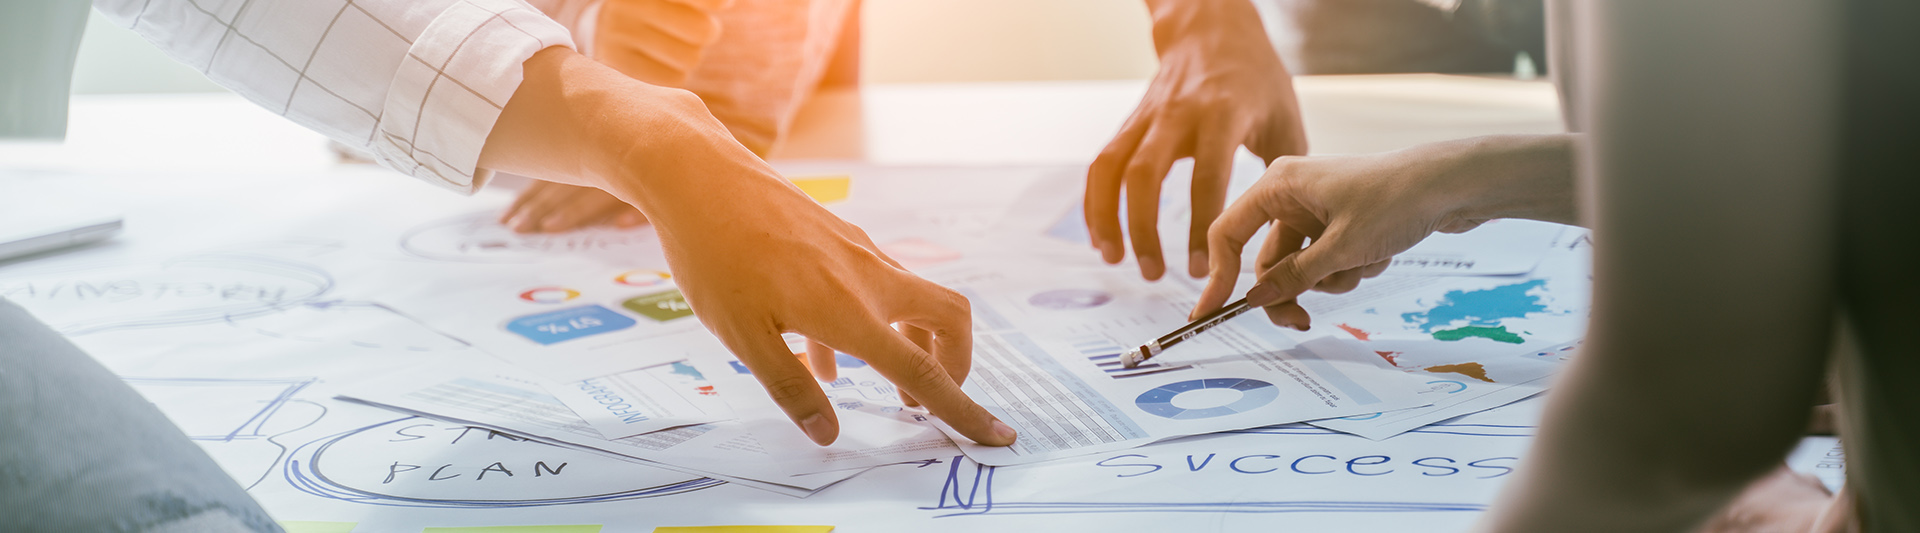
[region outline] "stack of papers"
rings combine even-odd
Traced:
[[[1057,210],[945,207],[913,210],[911,202],[862,195],[855,184],[851,201],[834,209],[873,231],[877,243],[925,277],[967,295],[973,307],[974,361],[963,391],[1022,435],[1011,447],[977,446],[922,409],[905,406],[897,389],[859,358],[839,354],[836,380],[820,384],[835,407],[843,430],[835,445],[816,447],[773,402],[749,371],[702,326],[685,301],[650,230],[593,229],[559,236],[516,236],[474,217],[435,223],[402,237],[409,259],[383,268],[382,278],[420,280],[367,296],[487,353],[434,360],[399,376],[360,383],[341,396],[399,411],[450,420],[794,496],[806,496],[879,465],[928,462],[961,454],[985,465],[1023,464],[1145,446],[1171,439],[1299,422],[1379,440],[1541,393],[1583,335],[1589,287],[1585,231],[1526,221],[1496,221],[1463,235],[1438,235],[1398,258],[1388,272],[1341,296],[1313,293],[1300,297],[1316,327],[1305,333],[1273,327],[1261,313],[1249,313],[1200,335],[1132,370],[1120,366],[1121,353],[1184,324],[1204,282],[1177,275],[1147,283],[1130,267],[1101,266],[1065,221],[1077,223],[1077,198],[1053,198]],[[1161,219],[1169,248],[1184,247],[1186,219],[1172,208]],[[1044,196],[1076,174],[1039,179],[1028,196]],[[804,364],[804,339],[788,334],[789,347]]]

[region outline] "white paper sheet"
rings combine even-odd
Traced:
[[[619,439],[671,428],[731,420],[732,412],[713,386],[691,365],[685,362],[675,362],[569,383],[547,383],[549,392],[607,439]]]
[[[1518,219],[1501,219],[1489,221],[1470,231],[1459,234],[1434,233],[1411,248],[1394,256],[1386,273],[1400,275],[1503,275],[1524,274],[1534,270],[1559,235],[1571,228],[1560,224]]]
[[[959,453],[947,436],[928,422],[932,417],[923,409],[905,407],[895,387],[864,361],[839,353],[836,381],[819,384],[835,407],[840,426],[839,436],[831,446],[821,447],[806,437],[771,399],[745,366],[731,357],[709,357],[697,361],[697,366],[727,392],[723,397],[775,460],[801,471],[829,471],[937,459]],[[790,347],[798,353],[804,350],[799,336],[789,335]]]
[[[1494,408],[1531,397],[1547,390],[1562,361],[1578,347],[1578,341],[1553,345],[1492,351],[1477,347],[1441,341],[1410,341],[1383,340],[1363,343],[1365,348],[1429,386],[1419,394],[1432,405],[1406,409],[1308,422],[1316,426],[1354,434],[1374,440],[1386,439],[1418,428],[1461,416]]]
[[[742,423],[726,422],[684,427],[619,439],[606,439],[550,394],[540,380],[506,364],[485,365],[472,361],[456,368],[445,361],[424,365],[406,376],[366,383],[342,393],[345,397],[440,418],[494,427],[528,437],[591,448],[653,462],[666,468],[709,475],[733,481],[747,480],[791,487],[810,492],[857,474],[857,470],[806,476],[773,463],[762,446]]]
[[[1348,341],[1325,339],[1299,345],[1258,316],[1244,316],[1173,348],[1137,369],[1122,369],[1117,357],[1140,341],[1118,340],[1154,338],[1182,323],[1195,294],[1191,284],[1167,283],[1146,286],[1123,271],[1048,272],[1044,269],[1007,266],[1021,276],[990,270],[958,272],[934,278],[951,284],[971,299],[974,315],[974,371],[962,388],[977,401],[1022,434],[1010,447],[980,447],[956,435],[956,441],[970,458],[989,465],[1019,464],[1135,447],[1168,438],[1282,423],[1353,415],[1423,405],[1416,392],[1424,386]]]
[[[609,267],[593,261],[555,260],[532,264],[480,264],[430,265],[412,268],[422,281],[416,284],[394,286],[382,293],[381,299],[439,331],[464,340],[492,354],[553,381],[572,382],[685,359],[698,354],[726,350],[698,321],[668,274],[657,247],[649,252],[633,252],[624,266]]]
[[[170,277],[165,261],[208,251],[262,253],[264,239],[307,243],[298,254],[268,254],[326,271],[335,284],[321,295],[259,314],[208,313],[187,321],[101,329],[70,338],[112,369],[129,377],[278,519],[357,523],[356,531],[416,531],[432,527],[605,523],[604,533],[646,533],[655,527],[725,524],[834,524],[840,533],[1217,529],[1357,532],[1466,529],[1475,521],[1526,446],[1538,415],[1534,399],[1377,442],[1300,425],[1241,430],[1038,464],[991,468],[958,456],[876,468],[801,499],[778,492],[664,468],[611,454],[332,399],[348,384],[411,372],[412,366],[444,353],[485,360],[487,354],[414,323],[379,302],[398,287],[431,285],[455,263],[412,257],[394,261],[394,245],[420,220],[503,208],[511,194],[486,190],[477,197],[453,196],[384,171],[346,169],[324,175],[134,176],[104,183],[81,176],[57,176],[112,203],[131,207],[127,237],[98,248],[0,267],[0,281],[82,281],[98,286],[129,280],[151,289],[165,283],[252,284],[250,275]],[[118,323],[140,311],[198,311],[203,305],[137,309],[64,291],[37,300],[16,294],[13,299],[54,324]],[[576,235],[511,245],[521,259],[589,255],[590,251],[541,247]],[[920,194],[949,199],[944,189],[928,186]],[[1098,261],[1084,248],[1074,247],[1073,256]],[[1162,317],[1177,326],[1185,308]],[[608,248],[603,255],[618,259],[628,250]],[[94,270],[108,264],[132,266],[132,270]],[[434,290],[464,290],[454,282]]]
[[[1479,347],[1489,353],[1571,341],[1584,335],[1590,299],[1589,253],[1586,248],[1551,250],[1532,273],[1510,276],[1426,276],[1384,275],[1363,281],[1355,290],[1341,295],[1308,291],[1297,300],[1312,315],[1313,334],[1330,334],[1361,340],[1435,340]]]

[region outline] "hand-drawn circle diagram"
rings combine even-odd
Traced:
[[[383,506],[440,508],[498,508],[547,506],[643,499],[683,494],[719,486],[727,482],[611,458],[590,452],[546,444],[481,428],[411,416],[327,436],[296,448],[282,467],[286,482],[302,492],[335,500]]]
[[[1135,403],[1140,409],[1150,414],[1170,419],[1185,420],[1211,418],[1246,412],[1264,406],[1277,398],[1279,390],[1270,383],[1252,379],[1230,378],[1216,378],[1176,382],[1150,389],[1136,398]]]
[[[0,280],[0,295],[27,307],[61,334],[74,336],[128,328],[144,328],[209,323],[258,316],[301,306],[321,298],[333,289],[334,279],[324,270],[302,262],[275,257],[240,253],[203,253],[155,263],[120,262],[50,267],[7,272]]]
[[[659,249],[659,238],[650,228],[619,229],[611,228],[589,228],[558,234],[524,234],[516,233],[498,222],[496,212],[484,211],[424,223],[402,234],[398,244],[406,254],[430,260],[470,263],[532,263],[552,258],[555,254],[607,254],[616,258]]]
[[[1058,310],[1077,310],[1094,308],[1111,302],[1113,298],[1111,294],[1104,291],[1085,289],[1061,289],[1042,292],[1032,295],[1028,300],[1029,304],[1040,308]]]

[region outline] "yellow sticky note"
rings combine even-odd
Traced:
[[[280,521],[279,525],[288,533],[350,533],[358,523],[351,522],[305,521]]]
[[[526,526],[494,526],[472,527],[429,527],[424,529],[422,533],[599,533],[603,526],[599,525],[528,525]]]
[[[706,526],[684,527],[656,527],[652,533],[829,533],[834,530],[835,526],[811,526],[743,525],[741,526]]]
[[[789,178],[790,180],[804,192],[819,202],[825,204],[845,200],[849,195],[851,175],[827,175],[825,176],[806,176]]]

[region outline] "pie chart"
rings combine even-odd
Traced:
[[[1251,411],[1267,404],[1277,398],[1279,391],[1274,385],[1260,380],[1237,378],[1214,378],[1176,382],[1150,389],[1136,398],[1135,403],[1142,411],[1168,419],[1183,420],[1213,418]]]
[[[553,304],[565,302],[580,296],[580,292],[572,289],[561,287],[539,287],[520,293],[519,298],[526,301],[545,304]]]

